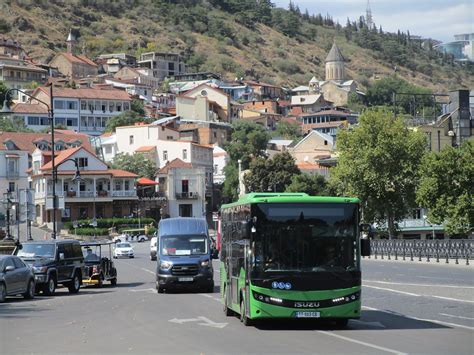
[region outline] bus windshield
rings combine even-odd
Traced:
[[[308,272],[331,271],[351,271],[356,270],[357,264],[356,254],[357,204],[338,204],[334,203],[314,204],[303,203],[297,204],[282,204],[260,204],[255,206],[255,215],[257,219],[257,227],[253,237],[252,248],[254,255],[252,259],[252,277],[264,277],[265,273],[280,272]]]

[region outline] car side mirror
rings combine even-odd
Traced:
[[[59,258],[60,260],[64,260],[65,258],[65,257],[64,253],[59,253]]]
[[[6,265],[5,272],[9,272],[15,270],[15,267],[11,265],[7,266]]]
[[[367,256],[367,257],[371,255],[371,250],[370,239],[361,239],[360,241],[361,255],[365,257]]]

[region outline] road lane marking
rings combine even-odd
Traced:
[[[193,322],[201,322],[196,324],[221,329],[228,325],[228,323],[218,323],[211,320],[203,316],[198,316],[197,318],[181,319],[174,318],[167,321],[174,323],[181,324]]]
[[[128,290],[131,292],[144,292],[151,293],[155,294],[156,293],[156,289],[152,288],[148,288],[144,289],[137,289],[139,290],[134,289]]]
[[[368,347],[394,354],[407,354],[393,349],[379,346],[374,344],[365,342],[347,337],[337,334],[331,332],[323,331],[317,331],[317,332],[344,340],[346,341],[355,343]]]
[[[155,272],[151,270],[145,268],[139,267],[127,262],[125,262],[121,260],[120,259],[120,263],[123,263],[132,267],[136,269],[144,271],[148,273],[150,273],[154,275],[155,275]]]
[[[419,321],[430,322],[438,324],[445,326],[455,327],[467,329],[472,330],[474,330],[474,327],[471,327],[453,323],[446,322],[438,320],[426,319],[415,317],[409,316],[396,312],[388,310],[383,310],[366,306],[362,306],[362,309],[377,311],[406,318]]]
[[[450,285],[446,285],[426,284],[404,283],[390,282],[385,281],[369,280],[364,280],[364,282],[393,285],[412,286],[430,287],[447,288],[459,288],[470,289],[474,289],[474,286],[466,286]]]
[[[422,295],[406,292],[397,290],[386,288],[379,287],[366,285],[367,284],[363,284],[363,287],[373,288],[375,289],[387,291],[398,293],[406,295],[419,297]]]
[[[216,298],[208,294],[198,294],[204,297],[212,299],[218,302],[221,302],[220,298]]]
[[[459,302],[468,303],[474,303],[474,301],[466,300],[457,299],[453,298],[438,296],[431,296],[429,297],[433,297],[435,298],[447,300]]]
[[[442,313],[438,313],[441,315],[443,315],[449,317],[457,318],[461,319],[474,320],[474,318],[468,317],[459,316]]]

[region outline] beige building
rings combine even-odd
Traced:
[[[287,150],[292,155],[295,160],[295,163],[302,163],[306,162],[310,163],[314,163],[318,160],[325,157],[329,157],[333,154],[334,144],[334,140],[332,136],[322,133],[315,131],[311,131],[308,135],[294,146],[293,147],[289,146]]]
[[[229,95],[219,89],[206,84],[202,84],[182,94],[183,99],[179,103],[178,101],[179,95],[177,98],[177,114],[186,118],[191,118],[194,112],[199,112],[200,117],[209,118],[206,120],[221,120],[225,122],[231,122],[231,104]],[[181,114],[178,113],[178,107],[181,103]],[[191,99],[195,99],[198,100],[196,106]],[[208,111],[213,111],[215,115],[211,113],[207,114]],[[194,105],[197,108],[193,108]]]
[[[151,70],[146,68],[134,68],[126,66],[118,70],[114,75],[114,79],[125,80],[135,80],[137,83],[151,87],[153,90],[159,88],[161,83],[159,79],[154,77]]]

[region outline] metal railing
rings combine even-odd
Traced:
[[[198,199],[198,193],[196,192],[176,192],[176,199]]]
[[[451,259],[456,264],[464,260],[467,266],[474,257],[474,239],[459,239],[427,240],[381,240],[371,239],[371,256],[367,258],[394,260],[407,260],[412,261],[416,260],[421,261],[424,259],[428,262],[432,261],[449,263]]]
[[[136,191],[132,190],[124,190],[120,191],[112,191],[111,194],[114,197],[135,197],[137,196]]]

